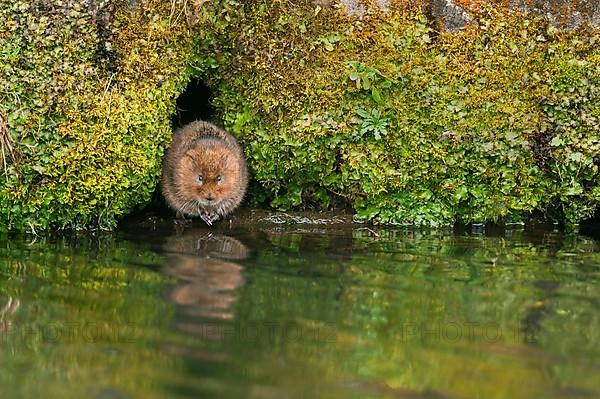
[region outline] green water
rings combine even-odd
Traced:
[[[600,398],[600,255],[598,242],[582,235],[565,237],[551,228],[456,233],[377,230],[378,236],[367,230],[344,225],[331,226],[252,224],[205,228],[200,225],[175,227],[171,221],[151,218],[126,224],[118,233],[47,238],[27,236],[0,236],[0,389],[2,398],[215,398]]]

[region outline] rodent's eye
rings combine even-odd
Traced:
[[[223,177],[220,175],[219,174],[216,178],[216,182],[219,183],[221,183],[223,181]]]
[[[198,182],[202,184],[203,182],[203,177],[204,176],[200,175],[198,177]]]

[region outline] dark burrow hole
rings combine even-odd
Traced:
[[[195,120],[201,120],[214,121],[215,111],[211,104],[212,92],[210,88],[201,81],[197,79],[192,79],[184,91],[176,101],[176,113],[171,117],[172,127],[176,129]]]

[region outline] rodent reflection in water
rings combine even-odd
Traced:
[[[17,311],[20,307],[20,299],[9,296],[6,301],[4,305],[0,310],[0,337],[6,338],[6,334],[11,333],[13,324],[11,318]]]
[[[168,254],[163,273],[177,278],[180,282],[170,293],[171,300],[181,306],[185,315],[193,317],[197,316],[214,319],[229,320],[234,316],[230,309],[232,305],[236,300],[235,290],[244,285],[243,267],[233,261],[246,259],[250,250],[237,239],[222,235],[207,234],[205,230],[191,229],[184,232],[180,235],[168,238],[163,248]]]

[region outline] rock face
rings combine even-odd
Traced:
[[[464,9],[448,0],[430,0],[431,13],[437,22],[437,25],[442,27],[445,31],[452,32],[456,32],[468,24],[472,22],[472,20]]]
[[[556,28],[573,29],[587,23],[596,28],[600,27],[600,1],[594,0],[491,0],[486,3],[491,7],[502,7],[512,10],[523,12],[530,12],[548,18]],[[446,31],[455,32],[470,22],[469,12],[480,9],[486,1],[474,0],[423,0],[412,2],[418,4],[430,10],[431,14]],[[339,2],[345,6],[348,14],[362,16],[366,11],[366,7],[360,0],[343,0]],[[376,2],[382,10],[387,10],[394,6],[390,0],[380,0]],[[332,4],[332,0],[320,0],[320,4]]]
[[[588,24],[596,28],[600,28],[600,2],[596,0],[512,0],[510,5],[513,9],[529,11],[546,17],[557,27],[570,29],[575,28],[584,24]]]

